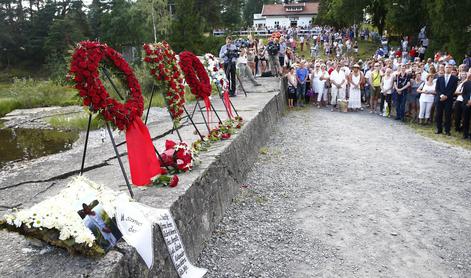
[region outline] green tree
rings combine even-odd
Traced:
[[[101,37],[102,33],[103,16],[108,12],[110,11],[110,2],[106,0],[105,1],[101,0],[93,0],[91,4],[89,6],[88,19],[91,31],[91,38],[93,39],[97,39]]]
[[[144,24],[148,27],[145,29],[152,29],[152,37],[155,42],[161,38],[165,38],[169,31],[171,24],[171,17],[169,13],[168,4],[168,0],[138,0],[136,3],[137,7],[136,8],[142,12],[146,19]]]
[[[205,20],[206,24],[205,29],[210,30],[216,27],[222,26],[221,25],[221,11],[222,7],[221,0],[195,0],[195,7],[198,11],[201,17]]]
[[[428,23],[427,35],[431,40],[430,48],[437,50],[443,50],[450,51],[458,61],[463,57],[465,52],[471,50],[471,18],[469,15],[471,4],[470,0],[457,1],[449,0],[434,0],[432,1],[425,1],[426,10],[428,13],[428,17],[430,20]]]
[[[241,19],[242,5],[242,1],[240,0],[226,0],[223,4],[221,16],[222,22],[224,26],[232,29],[236,29],[240,27],[241,27]]]
[[[366,10],[371,16],[371,20],[373,25],[378,29],[378,33],[381,34],[384,32],[386,23],[386,18],[388,11],[385,0],[370,0],[369,4],[367,5]]]
[[[338,27],[347,27],[352,25],[357,24],[362,22],[364,17],[364,10],[371,1],[363,0],[333,0],[331,1],[321,0],[319,4],[319,14],[316,20],[317,23],[324,24],[332,25]]]
[[[276,2],[276,0],[246,0],[244,5],[243,12],[243,20],[244,24],[248,26],[252,26],[253,24],[253,15],[256,14],[261,13],[264,4],[272,4]]]
[[[188,50],[200,54],[204,40],[203,35],[204,24],[198,10],[195,9],[195,0],[175,0],[175,9],[176,11],[172,22],[170,34],[170,42],[174,50],[178,52],[184,50]]]
[[[153,41],[152,35],[153,33],[152,26],[148,25],[142,19],[143,12],[140,10],[138,5],[126,0],[112,0],[110,7],[110,12],[103,15],[101,24],[100,33],[101,33],[100,40],[107,43],[118,50],[124,46],[139,46],[144,42],[148,42]]]
[[[426,21],[427,13],[423,11],[425,11],[425,1],[421,0],[416,0],[412,1],[408,0],[396,0],[392,2],[389,2],[387,7],[386,26],[388,31],[396,34],[405,35],[418,34],[420,28],[424,26]]]

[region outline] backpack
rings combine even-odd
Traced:
[[[271,56],[274,56],[278,54],[279,50],[279,45],[278,45],[274,43],[270,43],[267,47],[268,54]]]

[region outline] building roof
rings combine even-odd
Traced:
[[[310,3],[304,3],[282,4],[269,4],[263,5],[262,12],[262,16],[278,16],[283,15],[281,16],[298,15],[314,15],[318,14],[319,4],[318,2]]]

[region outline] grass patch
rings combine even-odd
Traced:
[[[12,83],[4,82],[0,83],[0,117],[16,109],[24,109],[40,107],[59,106],[81,105],[82,101],[78,95],[76,89],[69,87],[65,87],[50,80],[37,80],[29,78],[14,78]],[[154,82],[154,78],[148,73],[146,68],[142,66],[136,66],[135,73],[141,86],[146,108],[148,108]],[[166,107],[165,101],[163,95],[166,91],[162,88],[158,88],[154,94],[151,107]],[[127,88],[114,72],[110,71],[112,81],[121,95],[126,95]],[[102,74],[102,82],[110,96],[122,102],[106,77]],[[195,96],[191,93],[190,89],[187,85],[185,88],[185,100],[189,103],[196,100]],[[213,85],[213,95],[218,95],[217,88]],[[57,125],[64,123],[68,126],[65,122],[69,120],[58,120]]]
[[[56,116],[48,119],[48,123],[53,127],[58,129],[77,130],[87,130],[89,115],[80,115],[82,116],[74,117]],[[99,116],[95,114],[92,118],[91,126],[91,130],[95,130],[105,126],[105,122]]]
[[[20,79],[16,78],[13,83],[0,85],[0,117],[10,112],[15,109],[23,108],[30,108],[54,106],[67,106],[81,103],[74,88],[67,88],[50,81],[42,81],[30,79]]]
[[[371,58],[375,53],[377,49],[380,45],[377,42],[359,40],[358,42],[359,48],[358,54],[351,53],[355,59],[357,62],[360,58],[364,61]],[[298,56],[304,57],[304,59],[309,60],[311,59],[310,49],[306,47],[306,44],[303,50],[304,51],[300,51],[299,45],[296,54]],[[323,46],[318,51],[319,55],[318,55],[317,59],[320,59],[325,60],[335,58],[334,56],[329,56],[331,57],[326,56],[325,53]],[[345,46],[344,48],[344,52],[346,50]]]
[[[431,138],[436,141],[446,143],[455,146],[461,147],[467,149],[471,149],[471,140],[466,140],[462,139],[462,133],[454,132],[452,130],[452,136],[447,136],[443,134],[434,134],[435,130],[435,125],[427,125],[425,126],[410,122],[406,124],[413,129],[419,134],[425,137]]]
[[[262,147],[259,149],[259,153],[263,155],[267,155],[269,151],[268,147]]]

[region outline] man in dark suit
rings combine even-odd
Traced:
[[[452,70],[452,65],[448,63],[445,67],[445,74],[437,79],[436,84],[436,95],[435,99],[436,111],[436,123],[437,129],[435,133],[437,134],[441,134],[443,130],[443,114],[445,114],[445,131],[446,135],[450,136],[451,124],[451,116],[453,104],[453,95],[457,88],[458,84],[458,78],[451,74]]]
[[[464,118],[463,123],[463,138],[465,139],[469,139],[469,130],[471,111],[471,70],[467,75],[467,80],[462,86],[462,97],[463,95],[462,109]]]

